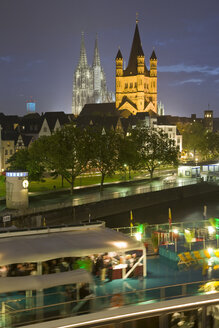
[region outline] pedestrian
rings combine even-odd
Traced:
[[[110,282],[111,282],[113,277],[113,268],[112,259],[110,259],[107,265],[107,276],[109,280],[107,281]]]
[[[213,313],[214,312],[210,311],[208,316],[207,317],[207,322],[208,326],[206,327],[213,328],[214,328],[214,318]]]

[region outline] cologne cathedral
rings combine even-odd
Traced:
[[[86,52],[84,40],[84,34],[82,33],[80,53],[80,57],[78,65],[74,73],[73,82],[72,110],[74,115],[78,116],[85,104],[98,103],[105,103],[112,102],[113,94],[107,91],[105,74],[100,62],[100,59],[98,47],[97,38],[96,37],[95,44],[93,62],[92,67],[88,65]]]

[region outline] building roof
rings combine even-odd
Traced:
[[[2,140],[7,141],[14,141],[12,140],[16,141],[18,136],[18,133],[16,131],[6,130],[2,130],[2,136],[1,134]]]
[[[80,114],[80,116],[88,115],[89,116],[96,116],[94,115],[103,116],[118,116],[119,114],[115,107],[115,103],[97,103],[99,104],[94,103],[92,104],[86,104],[83,108]]]
[[[139,56],[143,56],[144,58],[144,53],[142,47],[138,26],[138,24],[136,24],[136,26],[133,40],[132,45],[131,51],[130,53],[128,65],[125,71],[124,70],[124,75],[137,75],[137,57]],[[145,64],[145,73],[149,72],[148,71]]]
[[[94,283],[91,275],[88,271],[81,269],[66,272],[56,273],[47,275],[31,275],[22,277],[1,277],[0,282],[0,289],[1,293],[5,293],[17,291],[28,290],[38,290],[45,289],[57,286],[80,283]]]
[[[116,59],[123,59],[122,53],[121,53],[120,49],[119,49],[116,56]]]
[[[157,60],[157,57],[154,50],[153,49],[150,59],[153,60]]]
[[[59,229],[59,231],[50,229],[41,232],[39,231],[24,234],[22,233],[13,232],[9,233],[10,237],[5,236],[0,236],[0,245],[1,251],[0,266],[18,263],[32,263],[41,262],[64,257],[80,257],[87,256],[91,254],[96,254],[108,252],[114,252],[134,250],[142,248],[142,244],[128,236],[111,229],[96,224],[92,226],[83,226]]]
[[[136,109],[137,109],[137,105],[130,99],[126,96],[124,96],[119,106],[119,109],[121,107],[127,102],[133,107]]]
[[[42,116],[39,115],[41,114],[35,113],[30,113],[22,117],[20,121],[20,126],[17,128],[19,129],[21,133],[36,134],[38,134],[42,126],[43,120]]]
[[[43,118],[46,119],[51,132],[54,130],[57,120],[59,120],[59,122],[61,126],[70,122],[67,114],[66,114],[62,111],[60,112],[47,112],[43,114]]]

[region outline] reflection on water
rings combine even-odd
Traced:
[[[170,202],[148,207],[133,210],[134,221],[143,223],[145,222],[149,224],[166,223],[168,222],[168,209],[171,208],[172,214],[172,222],[189,221],[200,220],[204,219],[203,213],[205,204],[207,207],[207,218],[215,217],[219,217],[219,192],[215,192],[202,195],[198,195],[197,197],[193,197]],[[108,227],[113,227],[125,226],[129,225],[129,221],[130,215],[129,211],[114,215],[109,216],[101,218],[106,221]]]

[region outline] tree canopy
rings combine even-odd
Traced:
[[[162,131],[149,128],[145,127],[138,127],[133,130],[132,134],[136,144],[137,153],[139,158],[139,164],[142,168],[146,168],[149,172],[152,179],[153,177],[154,170],[162,164],[169,164],[178,165],[178,149],[175,145],[173,140],[168,138],[168,136]]]
[[[50,136],[45,136],[38,139],[27,149],[19,150],[10,160],[10,169],[20,169],[29,171],[30,180],[37,180],[41,179],[45,170],[54,176],[60,175],[71,185],[71,192],[73,192],[75,180],[78,176],[92,168],[101,172],[101,181],[100,186],[102,191],[105,177],[113,174],[118,170],[124,170],[124,165],[128,166],[129,170],[146,169],[149,171],[152,179],[155,168],[162,164],[177,164],[178,149],[174,146],[174,141],[168,138],[163,132],[145,127],[140,126],[132,129],[126,137],[122,136],[112,129],[106,130],[94,127],[88,127],[85,129],[80,129],[72,124],[68,124]]]

